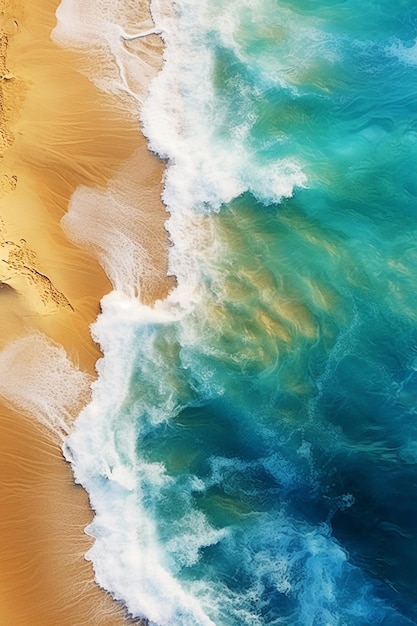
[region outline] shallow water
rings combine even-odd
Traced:
[[[339,2],[241,0],[237,3],[183,1],[175,13],[168,3],[154,0],[151,13],[165,43],[165,68],[152,85],[141,115],[151,148],[168,161],[163,198],[170,213],[170,269],[178,284],[167,299],[148,309],[133,297],[136,256],[128,253],[115,271],[118,289],[104,299],[93,333],[104,351],[90,405],[85,408],[65,446],[76,476],[88,491],[97,516],[88,531],[97,539],[90,553],[99,583],[125,602],[130,612],[159,625],[401,625],[417,623],[416,570],[417,455],[416,432],[417,321],[415,283],[417,269],[415,168],[416,164],[417,13],[413,2]]]

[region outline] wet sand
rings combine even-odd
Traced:
[[[123,617],[123,611],[94,582],[91,564],[83,558],[90,544],[89,538],[82,531],[91,518],[86,495],[81,487],[72,484],[70,468],[62,458],[59,448],[31,421],[10,410],[0,409],[1,430],[0,447],[1,501],[0,623],[9,626],[117,626],[131,622]]]
[[[160,199],[163,165],[148,152],[137,121],[94,87],[89,80],[76,71],[82,61],[77,53],[58,49],[50,39],[59,0],[37,0],[36,4],[15,0],[0,0],[1,55],[0,74],[0,349],[29,332],[40,331],[63,346],[74,363],[93,375],[99,351],[90,338],[89,327],[99,312],[99,299],[111,289],[108,279],[90,252],[81,250],[67,240],[59,223],[78,184],[101,188],[129,158],[127,170],[140,162],[140,176],[136,171],[125,193],[138,200],[146,198],[148,222],[137,225],[143,233],[141,242],[148,251],[154,273],[152,281],[142,287],[143,298],[148,303],[165,296],[172,284],[166,278],[167,237],[164,228],[166,213]],[[115,626],[126,622],[121,609],[94,584],[91,565],[83,557],[91,542],[82,530],[92,517],[85,492],[73,484],[70,466],[63,460],[59,445],[33,419],[1,403],[0,408],[0,537],[1,555],[0,578],[0,623],[24,626]],[[148,43],[150,63],[158,70],[161,43],[153,39]]]

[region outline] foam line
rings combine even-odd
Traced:
[[[132,41],[150,36],[151,35],[161,35],[163,31],[162,30],[155,27],[144,32],[132,35],[129,35],[126,33],[120,28],[121,33],[120,36],[124,41]]]
[[[71,432],[73,422],[83,404],[88,401],[91,378],[76,368],[67,356],[64,349],[51,341],[42,333],[35,333],[24,337],[12,343],[0,353],[0,393],[5,399],[34,417],[59,440],[63,440]]]

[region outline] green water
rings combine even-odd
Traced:
[[[178,136],[159,134],[159,151],[170,159],[164,196],[170,212],[171,269],[178,277],[177,291],[157,310],[166,311],[169,319],[120,323],[122,344],[115,348],[106,338],[106,307],[97,331],[108,364],[118,362],[125,392],[101,413],[101,434],[91,437],[100,462],[125,468],[135,484],[126,495],[104,480],[92,461],[86,470],[96,502],[120,503],[111,521],[99,514],[95,529],[97,564],[103,545],[120,568],[116,577],[105,571],[106,583],[132,610],[162,625],[371,625],[397,626],[417,623],[416,595],[417,559],[417,220],[417,80],[416,9],[412,1],[392,2],[251,1],[200,3],[189,0],[181,5],[176,29],[165,35],[173,101],[177,94],[182,106],[168,108],[169,98],[161,100],[158,120],[165,115]],[[159,570],[141,575],[130,562],[117,556],[122,535],[146,562],[149,553],[171,577],[169,585]],[[75,450],[92,435],[85,420],[70,444]],[[134,512],[123,517],[124,496]],[[141,592],[147,600],[136,609]],[[147,130],[158,136],[158,125]],[[109,455],[105,441],[114,443]]]

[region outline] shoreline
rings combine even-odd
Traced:
[[[0,113],[2,166],[0,176],[0,319],[3,331],[0,337],[0,351],[16,339],[32,332],[41,332],[54,342],[63,345],[69,357],[79,368],[93,376],[100,353],[90,336],[89,327],[99,313],[99,300],[112,289],[109,280],[90,251],[82,251],[67,239],[60,225],[73,192],[80,184],[103,189],[121,168],[130,169],[139,158],[144,174],[136,178],[128,192],[135,199],[141,194],[151,206],[149,212],[152,228],[142,245],[147,246],[156,278],[144,290],[144,301],[148,304],[166,296],[173,283],[166,277],[168,238],[164,225],[167,215],[160,199],[164,164],[148,150],[138,122],[116,105],[115,100],[99,91],[90,81],[76,70],[82,63],[81,53],[57,47],[50,39],[59,0],[40,0],[37,7],[24,7],[22,0],[0,0],[2,37],[0,74],[1,102]],[[0,501],[4,514],[1,518],[3,567],[0,571],[0,621],[27,626],[113,626],[135,623],[125,617],[124,610],[93,582],[92,566],[83,558],[92,541],[82,530],[93,519],[86,492],[74,483],[70,465],[63,459],[60,447],[38,423],[0,402],[0,436],[2,482]]]

